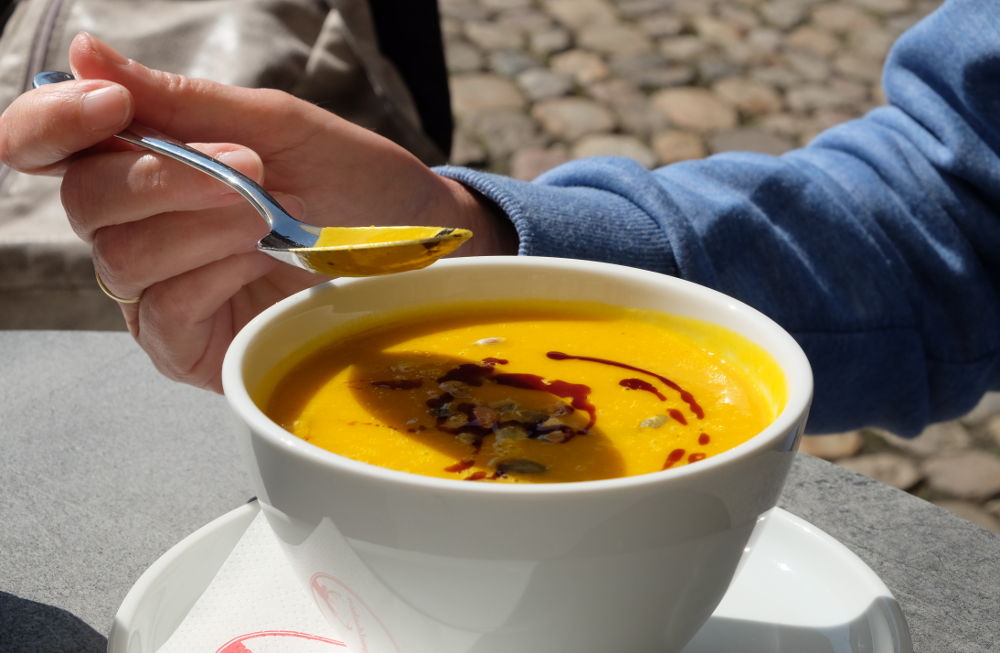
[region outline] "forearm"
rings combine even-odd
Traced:
[[[451,168],[439,171],[478,189],[507,213],[521,237],[520,253],[605,260],[674,274],[716,288],[756,306],[779,321],[799,339],[812,360],[818,381],[811,430],[818,432],[875,424],[913,435],[929,422],[952,417],[967,409],[1000,378],[1000,327],[997,260],[1000,249],[1000,165],[996,111],[1000,98],[1000,21],[989,1],[952,2],[900,42],[887,69],[886,85],[892,106],[827,132],[809,146],[781,157],[733,153],[650,171],[620,159],[587,160],[564,165],[530,184]]]

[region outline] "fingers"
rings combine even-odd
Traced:
[[[236,87],[152,69],[126,58],[102,41],[89,34],[81,33],[72,42],[69,53],[71,67],[79,78],[109,80],[128,88],[134,100],[135,119],[181,140],[226,141],[256,144],[260,139],[259,122],[281,116],[287,118],[296,111],[323,112],[308,103],[294,101],[292,97],[279,91]],[[300,121],[284,119],[284,128],[294,128]],[[247,119],[247,112],[252,112],[254,119]]]
[[[92,249],[95,267],[108,289],[119,297],[136,297],[154,285],[197,268],[234,255],[256,251],[256,242],[267,233],[269,226],[241,197],[235,204],[219,208],[162,213],[148,218],[103,227],[93,232]],[[297,198],[277,193],[275,198],[294,215],[302,215],[302,204]]]
[[[74,153],[98,144],[131,123],[133,106],[130,93],[119,85],[99,80],[84,80],[47,85],[24,94],[16,99],[0,117],[0,159],[16,170],[33,174],[58,172],[66,159]]]
[[[66,167],[62,189],[62,201],[72,228],[85,241],[92,242],[96,231],[104,228],[145,219],[159,214],[200,209],[210,209],[246,203],[237,193],[224,184],[186,165],[146,151],[127,151],[107,153],[77,159]],[[193,146],[260,182],[263,176],[263,164],[255,152],[239,146],[222,144],[207,144]]]
[[[266,163],[271,187],[304,197],[311,207],[310,221],[315,224],[361,225],[376,222],[387,224],[437,224],[441,216],[435,211],[447,189],[426,166],[405,149],[375,133],[341,119],[321,108],[278,91],[240,88],[153,70],[121,56],[106,44],[84,33],[75,38],[70,50],[70,62],[80,77],[111,80],[127,88],[133,100],[136,120],[183,141],[240,143],[253,148]],[[316,175],[322,175],[323,184],[316,184]]]
[[[136,119],[182,140],[253,143],[277,150],[288,145],[288,139],[261,139],[260,123],[271,121],[304,138],[310,131],[306,121],[295,119],[299,112],[330,118],[324,111],[277,91],[239,88],[154,70],[127,59],[99,40],[87,34],[80,34],[74,40],[70,50],[71,65],[79,79],[45,86],[28,92],[16,99],[0,117],[0,160],[20,171],[31,173],[59,173],[67,157],[104,141]],[[247,112],[252,112],[254,119],[244,119]]]
[[[269,306],[290,294],[316,284],[319,280],[307,271],[284,265],[261,252],[251,252],[228,257],[172,278],[149,289],[139,304],[123,306],[133,334],[161,372],[173,379],[221,393],[221,363],[230,342],[237,332],[264,307]]]
[[[257,242],[268,230],[266,223],[244,203],[218,209],[161,214],[144,220],[101,228],[94,233],[93,254],[96,269],[109,290],[122,297],[133,297],[157,283],[209,263],[237,254],[255,251]]]
[[[133,319],[138,325],[132,333],[152,359],[159,370],[170,378],[200,387],[221,391],[221,384],[219,379],[221,356],[230,341],[245,320],[236,315],[232,305],[234,295],[266,274],[280,263],[258,251],[228,257],[192,270],[149,288],[138,305],[122,307],[136,311]]]

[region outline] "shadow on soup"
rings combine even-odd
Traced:
[[[740,444],[761,431],[778,415],[785,401],[784,379],[777,365],[763,349],[731,331],[712,324],[667,314],[591,303],[518,300],[450,303],[362,319],[337,327],[322,344],[312,346],[272,376],[258,394],[258,403],[270,418],[295,435],[319,447],[359,461],[406,472],[466,481],[521,483],[582,481],[644,474],[695,463]]]

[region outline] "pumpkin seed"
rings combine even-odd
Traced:
[[[541,463],[526,459],[506,459],[497,464],[497,471],[502,474],[538,474],[548,471],[548,467]]]
[[[495,430],[496,441],[500,442],[510,440],[517,440],[526,439],[528,436],[527,432],[521,425],[505,425]]]
[[[664,415],[658,415],[644,419],[639,425],[640,428],[658,428],[664,425],[667,421],[667,417]]]

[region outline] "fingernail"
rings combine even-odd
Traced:
[[[83,125],[94,131],[105,131],[125,126],[125,122],[128,118],[128,98],[124,89],[119,86],[107,86],[90,92],[83,96],[81,111],[83,115]]]
[[[129,103],[125,90],[117,86],[111,86],[89,92],[82,97],[81,109],[84,125],[94,131],[105,131],[123,126],[128,118]]]

